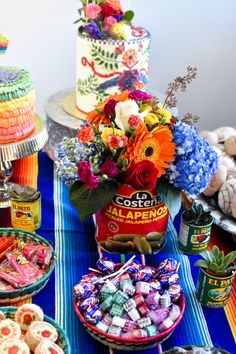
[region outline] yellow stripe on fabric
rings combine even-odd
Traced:
[[[13,176],[11,180],[12,181],[20,185],[21,186],[25,186],[27,185],[33,188],[37,189],[38,167],[38,155],[37,153],[32,155],[13,162]]]

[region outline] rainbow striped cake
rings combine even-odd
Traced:
[[[34,84],[31,73],[21,68],[0,66],[0,144],[5,144],[21,140],[28,136],[34,129],[35,125],[35,97]]]

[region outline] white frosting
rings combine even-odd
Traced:
[[[136,27],[132,27],[132,38],[126,41],[109,39],[105,40],[96,40],[78,34],[77,43],[77,62],[76,85],[76,105],[79,110],[86,113],[94,109],[95,105],[104,100],[111,95],[117,92],[119,93],[125,89],[124,78],[133,73],[126,73],[134,70],[136,76],[143,84],[142,90],[146,86],[148,75],[148,70],[150,46],[150,36],[149,32],[142,28]],[[120,78],[120,84],[117,82]]]

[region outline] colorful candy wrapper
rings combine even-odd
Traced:
[[[116,271],[116,267],[115,263],[109,260],[106,259],[108,258],[102,258],[98,260],[97,264],[97,268],[102,272],[106,274],[110,274],[115,272]]]
[[[102,318],[102,313],[99,307],[95,305],[94,307],[90,308],[87,309],[85,316],[85,321],[86,319],[89,323],[94,324],[98,323]]]
[[[25,278],[22,274],[18,272],[12,267],[11,263],[7,260],[6,260],[0,264],[0,277],[12,285],[16,288],[25,286],[29,284],[29,280],[25,279]]]
[[[2,33],[0,33],[0,54],[5,54],[7,50],[9,42],[9,40],[6,34]]]
[[[98,300],[95,296],[91,296],[89,297],[84,299],[79,305],[79,307],[83,310],[85,310],[90,307],[94,307],[97,303],[98,305]]]
[[[158,265],[157,272],[160,274],[167,273],[171,273],[176,272],[178,267],[178,263],[175,259],[171,258],[167,258],[169,259],[166,259]]]
[[[178,273],[174,272],[176,273],[169,273],[165,274],[165,273],[160,275],[159,280],[162,286],[165,287],[169,286],[173,284],[178,284],[179,280],[179,276]]]
[[[169,287],[168,292],[169,292],[171,301],[175,302],[176,301],[178,300],[181,295],[183,291],[182,287],[178,284],[174,284]]]
[[[149,268],[144,268],[140,270],[135,273],[134,277],[137,282],[139,281],[143,281],[146,282],[150,280],[154,276],[156,272],[153,269]]]

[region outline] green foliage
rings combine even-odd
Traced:
[[[105,180],[100,182],[97,188],[89,188],[91,189],[86,188],[85,184],[76,180],[71,187],[69,197],[72,204],[74,206],[78,213],[81,221],[83,221],[88,217],[100,210],[108,204],[116,194],[118,185],[115,181],[109,180]]]
[[[182,216],[184,220],[185,221],[192,224],[202,226],[210,224],[212,220],[212,218],[210,214],[210,211],[204,211],[202,204],[198,204],[198,206],[194,200],[193,201],[190,209],[187,208],[185,204],[183,205],[184,209]]]
[[[102,66],[106,69],[115,70],[113,69],[118,69],[118,55],[114,52],[105,51],[105,50],[101,48],[101,46],[93,44],[92,47],[92,56],[94,60],[98,65]]]
[[[97,89],[97,85],[98,85],[96,76],[94,74],[90,74],[86,79],[78,79],[77,83],[78,87],[78,92],[82,95],[88,95],[92,93],[96,94],[96,98],[99,102],[103,102],[109,95],[109,93],[107,93],[103,90],[99,90]]]
[[[134,16],[134,12],[130,10],[125,12],[125,16],[124,20],[129,23],[133,20]]]
[[[202,259],[195,262],[194,266],[198,266],[209,270],[216,274],[220,273],[229,274],[233,271],[235,271],[236,269],[236,265],[232,265],[234,261],[236,258],[236,251],[231,252],[225,256],[223,251],[220,251],[220,250],[215,244],[212,249],[212,252],[206,251],[201,252]]]
[[[168,208],[170,215],[172,219],[172,221],[179,211],[181,206],[181,198],[180,191],[170,184],[163,178],[162,178],[160,179],[159,179],[156,186],[156,190],[159,195],[161,199],[166,205]]]

